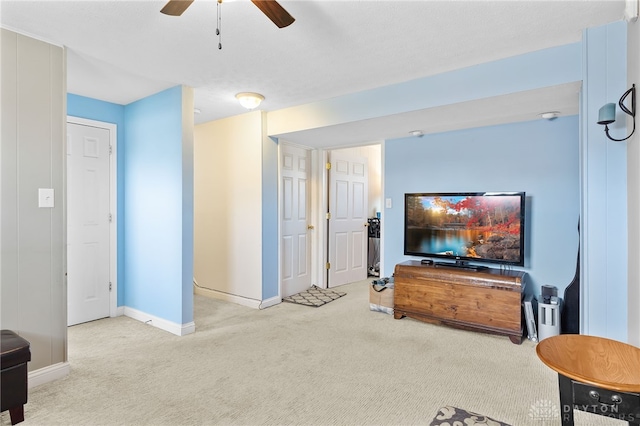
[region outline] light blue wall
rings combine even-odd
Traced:
[[[124,175],[124,149],[125,143],[124,136],[125,106],[71,94],[67,94],[67,115],[72,116],[115,124],[117,127],[117,142],[119,149],[117,149],[117,218],[120,218],[117,223],[117,238],[118,242],[117,255],[117,272],[118,296],[117,305],[121,307],[124,303],[124,198],[125,173]]]
[[[540,285],[553,285],[559,288],[559,295],[574,277],[578,246],[577,226],[579,213],[579,124],[577,115],[549,121],[542,120],[472,129],[385,141],[384,150],[384,178],[385,198],[392,200],[392,208],[384,210],[384,270],[386,275],[392,274],[395,264],[413,257],[403,256],[404,194],[412,192],[457,192],[526,191],[526,256],[524,269],[528,272],[532,286],[526,290],[529,294],[540,294]]]
[[[575,78],[575,69],[579,66],[583,86],[581,94],[579,123],[573,122],[574,133],[571,138],[579,141],[576,154],[558,152],[558,145],[548,145],[549,140],[558,143],[557,135],[570,137],[559,129],[536,141],[531,139],[538,129],[527,127],[541,122],[522,123],[503,127],[511,130],[515,142],[525,140],[532,144],[544,147],[549,158],[523,148],[521,168],[516,170],[502,163],[483,174],[475,175],[465,183],[463,177],[476,167],[475,156],[488,160],[478,148],[487,146],[499,148],[500,139],[480,138],[489,128],[427,136],[420,140],[405,139],[388,141],[385,150],[385,198],[393,198],[394,208],[386,210],[383,216],[384,248],[384,274],[391,275],[395,263],[402,260],[402,193],[417,190],[488,190],[485,185],[502,182],[514,186],[497,190],[524,190],[531,196],[527,204],[530,217],[527,229],[529,252],[525,268],[530,274],[534,285],[530,292],[538,293],[540,284],[556,285],[561,291],[571,279],[575,265],[576,223],[580,214],[582,249],[582,283],[581,332],[627,342],[628,303],[627,192],[627,142],[613,142],[605,139],[603,127],[596,124],[598,111],[603,104],[617,101],[627,89],[627,23],[617,22],[602,27],[585,30],[579,56],[573,50],[569,61],[557,62],[545,51],[510,58],[508,67],[502,67],[499,61],[486,66],[493,69],[492,77],[482,72],[483,87],[478,87],[474,73],[486,68],[469,68],[467,89],[475,96],[477,90],[487,96],[501,92],[503,85],[513,92],[524,83],[516,84],[519,74],[512,72],[520,65],[524,74],[533,56],[538,56],[537,69],[554,69],[560,79]],[[560,158],[579,176],[575,187],[575,175],[549,179],[544,165]],[[628,134],[622,113],[618,110],[618,119],[610,132],[619,138]],[[440,154],[438,163],[419,164],[415,158],[415,152],[430,156]],[[412,188],[421,179],[438,188]],[[562,230],[550,217],[561,211]],[[570,199],[561,201],[558,189],[564,186]],[[455,145],[461,134],[465,136],[470,146]],[[566,118],[552,122],[553,126],[565,125]],[[423,143],[440,142],[425,151]],[[516,133],[513,126],[526,126]],[[453,161],[454,155],[466,162]],[[469,188],[469,184],[481,186]]]
[[[406,82],[395,84],[276,111],[269,112],[268,119],[269,135],[276,136],[295,131],[369,119],[418,110],[542,88],[580,81],[582,77],[581,60],[581,42],[541,50],[447,72]]]
[[[127,306],[181,324],[193,321],[192,281],[193,273],[193,194],[192,145],[183,146],[182,88],[178,86],[126,106],[111,103],[72,94],[67,95],[67,115],[116,124],[118,141],[117,159],[118,247],[118,306]]]
[[[279,287],[278,250],[279,233],[278,220],[278,143],[276,139],[266,137],[263,139],[262,152],[263,156],[262,185],[263,202],[262,211],[262,299],[263,301],[277,296]],[[263,125],[267,123],[263,116]]]
[[[627,142],[614,142],[606,138],[603,126],[597,124],[599,108],[606,103],[616,102],[628,88],[626,80],[627,60],[627,24],[622,22],[586,30],[583,36],[583,65],[582,124],[583,142],[581,154],[582,173],[583,237],[583,258],[584,278],[582,283],[583,305],[582,331],[587,334],[603,336],[627,342],[628,290],[627,267],[628,263],[627,230]],[[625,115],[617,108],[617,120],[610,128],[611,137],[620,139],[629,134],[625,126]]]
[[[193,321],[191,281],[193,276],[193,255],[190,260],[183,257],[183,245],[193,246],[192,235],[187,241],[183,239],[183,220],[193,220],[193,202],[189,210],[183,208],[183,198],[185,194],[183,170],[182,121],[182,87],[178,86],[125,106],[125,125],[124,170],[126,181],[124,198],[125,208],[125,306],[180,324]],[[183,283],[185,275],[189,277],[189,283]],[[191,191],[194,184],[191,176]]]

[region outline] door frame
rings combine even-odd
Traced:
[[[315,226],[317,230],[318,240],[314,246],[314,252],[312,271],[316,280],[317,286],[324,289],[328,288],[328,269],[325,267],[328,262],[328,248],[329,244],[328,233],[328,222],[327,218],[328,208],[328,171],[327,166],[330,149],[320,149],[314,151],[315,155],[314,160],[317,171],[314,176],[315,182],[312,203],[313,210],[316,215],[316,222]]]
[[[118,316],[117,299],[118,290],[117,269],[117,245],[118,241],[117,236],[118,223],[117,208],[117,124],[99,121],[68,115],[66,124],[75,124],[104,129],[109,131],[109,142],[111,149],[109,159],[110,186],[109,195],[109,202],[111,218],[109,232],[109,242],[110,246],[109,253],[109,280],[111,285],[111,289],[109,299],[109,311],[110,317]],[[66,191],[67,166],[65,162],[65,195]],[[65,160],[68,147],[68,145],[65,145]]]
[[[280,170],[281,165],[280,144],[287,144],[310,150],[311,166],[310,181],[310,221],[315,229],[311,242],[311,273],[312,285],[326,289],[328,285],[328,271],[326,267],[328,260],[328,222],[326,218],[329,197],[328,190],[328,172],[326,165],[329,159],[329,153],[333,150],[353,147],[338,147],[316,148],[290,142],[278,138],[278,183],[281,179]],[[278,222],[279,226],[278,235],[278,297],[280,300],[282,292],[281,260],[281,247],[280,242],[282,237],[280,228],[281,218],[281,207],[282,203],[280,185],[278,184]],[[380,276],[383,276],[384,254],[384,235],[385,229],[383,225],[385,214],[381,216],[380,262]],[[384,155],[381,155],[381,201],[384,202]],[[360,145],[364,146],[379,144],[383,153],[385,141],[372,141]],[[386,208],[381,205],[382,213]]]
[[[318,286],[324,288],[328,288],[329,271],[325,267],[326,263],[329,262],[328,254],[329,244],[329,221],[325,216],[329,209],[329,171],[326,166],[329,161],[331,151],[350,148],[365,147],[373,145],[380,145],[381,152],[380,159],[380,191],[381,203],[380,210],[382,214],[380,219],[381,227],[380,250],[380,277],[384,276],[383,266],[384,264],[384,239],[385,228],[384,223],[386,206],[384,206],[385,200],[384,166],[385,168],[384,154],[385,140],[365,142],[357,145],[328,147],[314,150],[315,154],[314,160],[317,165],[315,177],[315,188],[318,193],[314,193],[315,208],[319,218],[316,225],[319,233],[317,235],[322,236],[316,245],[317,252],[317,256],[313,258],[316,266],[315,275],[320,284]],[[371,160],[368,156],[369,166],[371,168]]]

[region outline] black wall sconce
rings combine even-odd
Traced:
[[[613,141],[622,141],[626,140],[633,135],[635,128],[636,99],[635,96],[635,84],[633,84],[631,88],[624,93],[618,102],[620,109],[627,114],[633,117],[633,128],[631,133],[626,137],[622,139],[618,139],[612,138],[609,134],[608,124],[615,122],[616,107],[615,103],[609,103],[600,108],[599,115],[598,124],[605,125],[605,133],[608,138]],[[625,99],[631,94],[631,109],[628,109],[624,104]]]

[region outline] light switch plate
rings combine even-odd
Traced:
[[[388,208],[392,208],[392,199],[390,198],[386,198],[385,201],[385,207]]]
[[[38,188],[38,207],[43,208],[54,208],[54,189],[50,188]]]

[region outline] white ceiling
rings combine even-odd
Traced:
[[[56,1],[0,0],[0,26],[67,47],[69,92],[119,104],[126,104],[177,84],[189,85],[195,89],[196,124],[243,113],[234,96],[237,92],[254,91],[266,96],[261,109],[272,111],[410,80],[532,51],[579,41],[585,29],[624,19],[625,0],[486,1],[316,0],[282,0],[278,2],[297,19],[291,26],[279,29],[247,0],[225,0],[221,6],[222,50],[217,49],[215,0],[196,0],[181,17],[172,17],[159,13],[166,0],[108,0]],[[311,146],[346,145],[406,135],[409,130],[420,128],[426,132],[533,119],[542,111],[557,110],[564,115],[577,113],[578,85],[569,85],[560,88],[498,97],[455,106],[455,110],[431,109],[373,120],[285,135],[287,139]]]

